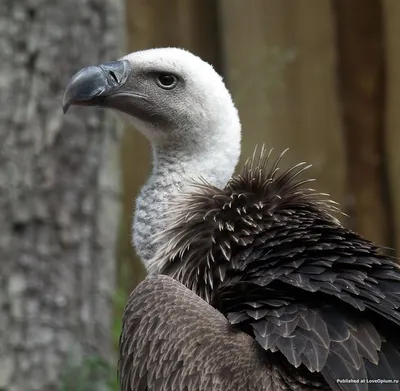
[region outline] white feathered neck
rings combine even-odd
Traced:
[[[179,129],[169,130],[161,137],[152,140],[153,156],[153,168],[151,176],[141,190],[137,200],[133,224],[133,243],[138,254],[148,270],[157,271],[162,267],[148,264],[157,249],[154,240],[155,236],[166,229],[164,216],[168,211],[168,202],[174,199],[176,194],[188,191],[192,183],[202,178],[212,185],[220,188],[224,187],[233,174],[240,155],[241,126],[238,114],[230,94],[221,78],[211,66],[189,52],[173,48],[147,51],[140,54],[140,61],[149,61],[153,58],[157,58],[157,63],[164,61],[166,69],[171,69],[171,64],[175,64],[177,71],[183,73],[190,81],[186,85],[196,91],[196,96],[205,97],[195,102],[198,107],[193,107],[193,116],[189,122],[181,121]],[[148,125],[136,121],[136,126],[145,134],[150,132]],[[198,112],[206,114],[198,116]],[[190,94],[189,88],[186,92]]]

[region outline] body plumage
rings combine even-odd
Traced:
[[[125,309],[120,343],[119,374],[122,391],[317,390],[359,391],[400,390],[400,270],[395,260],[385,255],[372,243],[344,227],[334,215],[339,210],[327,197],[307,187],[308,180],[303,178],[307,166],[302,163],[283,172],[279,170],[280,156],[275,160],[264,149],[249,160],[239,175],[232,176],[239,157],[241,131],[240,120],[230,95],[219,75],[205,62],[188,52],[173,47],[133,53],[116,62],[85,68],[72,78],[64,93],[64,111],[72,104],[108,107],[121,112],[150,140],[153,150],[153,172],[137,200],[133,230],[134,244],[150,275],[131,294]]]

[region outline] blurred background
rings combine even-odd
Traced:
[[[116,390],[116,353],[123,307],[130,290],[146,275],[131,246],[130,230],[133,201],[150,170],[150,150],[147,141],[132,128],[126,127],[107,112],[93,108],[72,108],[65,117],[60,109],[63,87],[71,76],[82,67],[116,59],[128,52],[159,46],[179,46],[190,50],[209,62],[224,76],[240,112],[243,125],[243,160],[251,154],[255,145],[263,143],[279,151],[290,148],[284,163],[288,165],[304,160],[314,165],[309,174],[317,178],[316,189],[331,194],[350,218],[341,218],[344,224],[383,246],[400,249],[400,46],[400,2],[395,0],[25,0],[0,0],[0,232],[0,391],[81,391]]]

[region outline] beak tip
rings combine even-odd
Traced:
[[[71,105],[69,102],[63,102],[62,108],[63,112],[63,114],[66,114],[68,110]]]
[[[70,106],[75,105],[94,106],[99,105],[99,103],[102,99],[107,97],[114,89],[121,85],[121,80],[123,80],[127,70],[126,62],[117,61],[115,62],[94,66],[90,66],[82,69],[71,78],[65,88],[62,100],[62,105],[63,113],[66,114]],[[111,80],[110,74],[119,75],[119,81]]]
[[[71,97],[70,88],[69,89],[70,83],[66,86],[62,99],[62,109],[64,114],[66,114],[68,110],[73,103],[73,98]]]

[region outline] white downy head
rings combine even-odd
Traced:
[[[214,186],[223,187],[232,176],[240,154],[241,128],[239,117],[231,96],[222,79],[212,66],[188,51],[176,48],[157,48],[132,53],[115,62],[86,68],[74,76],[66,90],[64,97],[64,108],[68,108],[70,104],[88,104],[111,108],[121,113],[141,132],[150,140],[153,148],[153,172],[137,200],[133,234],[135,248],[145,264],[149,269],[149,260],[154,255],[155,247],[151,238],[165,228],[160,219],[166,211],[166,202],[178,192],[186,190],[191,182],[201,177]]]

